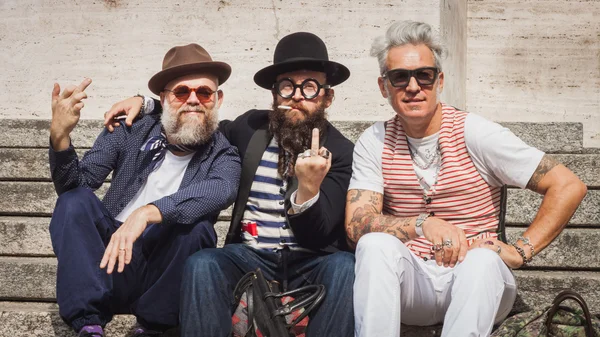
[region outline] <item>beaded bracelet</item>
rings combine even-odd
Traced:
[[[515,241],[522,241],[524,244],[529,246],[531,251],[531,256],[529,260],[530,261],[532,260],[534,255],[535,255],[535,250],[533,244],[531,243],[529,238],[522,236],[521,236]]]
[[[523,265],[526,265],[529,261],[530,263],[531,259],[527,259],[526,254],[525,256],[525,251],[520,247],[515,244],[517,243],[514,243],[510,244],[514,247],[521,256],[523,260]]]

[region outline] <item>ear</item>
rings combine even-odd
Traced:
[[[385,86],[386,82],[385,78],[381,77],[379,77],[378,80],[378,85],[380,89],[380,91],[383,97],[387,99],[388,97],[387,90],[386,92]]]
[[[325,97],[325,108],[329,108],[331,104],[332,104],[335,97],[335,92],[333,88],[331,88],[327,90],[329,92]]]
[[[442,72],[440,72],[438,76],[438,80],[439,82],[438,86],[439,86],[440,93],[443,92],[444,80],[444,73]]]
[[[223,101],[224,95],[223,91],[222,90],[218,90],[217,93],[218,96],[217,107],[220,108]]]
[[[165,98],[165,94],[164,91],[161,91],[160,94],[160,100],[161,104],[162,104]]]

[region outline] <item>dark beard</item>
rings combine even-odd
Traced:
[[[279,146],[278,172],[285,180],[294,175],[294,167],[298,154],[310,148],[312,136],[312,130],[317,127],[320,131],[320,139],[322,139],[327,123],[327,118],[325,110],[324,102],[320,105],[314,113],[310,114],[301,107],[298,107],[304,115],[306,119],[295,122],[291,122],[286,116],[286,110],[277,109],[278,103],[274,100],[272,109],[269,113],[269,131],[275,138]]]

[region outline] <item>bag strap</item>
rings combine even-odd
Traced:
[[[548,315],[546,319],[545,325],[548,332],[549,332],[553,317],[559,309],[561,303],[567,300],[573,300],[577,302],[583,310],[586,322],[584,326],[585,332],[587,337],[595,337],[593,332],[591,316],[587,305],[585,301],[580,294],[574,291],[570,290],[564,290],[556,296],[553,302],[552,306],[549,310]]]
[[[255,278],[254,272],[250,272],[246,274],[245,274],[236,285],[234,292],[233,291],[235,303],[239,303],[244,292],[246,292],[249,288],[252,283],[252,279]]]
[[[305,310],[293,321],[287,327],[293,327],[309,314],[312,310],[320,304],[324,298],[326,291],[324,285],[310,285],[301,287],[294,290],[282,293],[275,293],[271,292],[263,294],[265,299],[270,297],[277,298],[281,298],[287,296],[296,296],[296,298],[277,309],[272,312],[272,316],[286,316],[299,309],[304,308]]]

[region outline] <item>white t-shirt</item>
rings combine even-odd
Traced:
[[[133,198],[123,210],[117,215],[116,219],[122,222],[126,220],[132,212],[141,207],[166,196],[173,194],[178,191],[182,180],[188,165],[194,154],[192,153],[182,156],[177,156],[167,150],[164,159],[158,168],[150,174],[144,184]]]
[[[473,113],[469,113],[465,118],[464,137],[467,150],[476,168],[484,180],[492,186],[513,185],[524,189],[545,153],[528,145],[506,128]],[[382,159],[385,131],[385,122],[377,122],[366,130],[361,136],[355,145],[353,157],[353,171],[349,189],[360,189],[373,191],[382,194],[384,193],[384,181],[382,173]],[[410,145],[420,153],[422,147],[431,147],[431,143],[437,143],[438,133],[421,139],[408,138]],[[430,186],[435,182],[436,165],[432,165],[425,171],[413,164],[419,177],[423,177]]]

